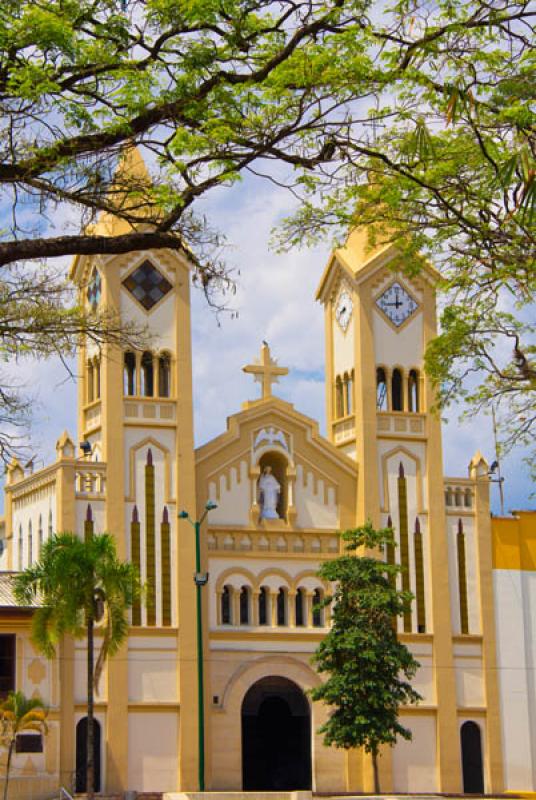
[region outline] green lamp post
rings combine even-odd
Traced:
[[[187,511],[183,510],[178,514],[179,519],[186,519],[193,526],[195,533],[196,561],[196,570],[194,576],[196,588],[197,649],[198,697],[198,760],[199,791],[205,791],[205,757],[204,734],[204,686],[203,663],[202,616],[202,602],[201,589],[208,581],[208,572],[201,572],[200,528],[209,511],[216,509],[218,505],[210,500],[206,503],[204,511],[199,520],[193,522]]]

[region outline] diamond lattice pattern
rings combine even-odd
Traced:
[[[123,281],[123,284],[147,311],[151,310],[155,304],[159,302],[172,288],[170,283],[150,262],[146,260]]]

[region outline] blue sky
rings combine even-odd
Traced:
[[[226,417],[239,410],[241,402],[258,397],[259,386],[240,369],[258,355],[263,338],[269,342],[273,355],[291,371],[275,388],[275,393],[295,405],[298,410],[318,420],[324,433],[324,341],[322,308],[314,299],[315,290],[331,248],[331,241],[319,247],[278,255],[269,249],[270,232],[276,221],[291,210],[290,197],[285,191],[258,179],[246,181],[230,190],[220,189],[200,207],[228,237],[227,262],[240,271],[236,295],[231,301],[238,314],[236,320],[225,314],[216,319],[200,292],[194,290],[192,306],[194,394],[196,444],[202,444],[225,429]],[[26,360],[13,369],[36,400],[33,430],[33,451],[38,453],[36,468],[53,460],[55,440],[66,427],[74,436],[76,432],[76,387],[59,361],[37,362]],[[479,448],[490,462],[495,458],[490,418],[485,415],[463,423],[458,422],[459,409],[448,412],[443,438],[446,475],[466,477],[468,462]],[[519,449],[504,460],[506,510],[535,507],[534,501],[529,499],[532,487],[523,458],[525,453]],[[493,508],[498,513],[498,493],[495,485],[492,489]]]

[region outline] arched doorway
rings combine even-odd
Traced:
[[[86,792],[87,768],[87,717],[83,717],[77,724],[76,729],[76,793]],[[93,722],[94,750],[94,791],[99,792],[101,788],[101,726],[95,718]]]
[[[242,706],[242,744],[243,790],[251,791],[311,790],[311,724],[309,703],[300,688],[290,680],[282,677],[268,677],[257,681],[246,693]]]
[[[481,735],[480,728],[475,722],[467,721],[461,727],[461,742],[462,758],[463,780],[464,793],[481,794],[484,792],[484,782],[482,756]]]

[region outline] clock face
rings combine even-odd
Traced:
[[[418,309],[418,304],[399,282],[395,281],[377,298],[376,303],[379,308],[397,328],[401,325]]]
[[[338,323],[342,330],[345,332],[351,319],[353,307],[352,299],[347,291],[343,290],[339,296],[337,303],[335,315]]]

